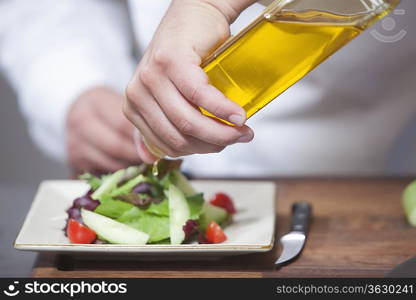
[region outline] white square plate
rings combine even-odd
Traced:
[[[273,182],[255,181],[223,181],[203,180],[192,181],[193,186],[199,191],[204,193],[206,199],[217,192],[224,192],[230,195],[234,201],[237,209],[233,223],[225,228],[225,233],[228,238],[224,243],[218,244],[151,245],[153,244],[140,246],[130,245],[96,244],[71,244],[65,236],[63,230],[67,216],[66,209],[71,206],[74,199],[84,194],[88,188],[87,184],[81,181],[71,180],[55,180],[42,182],[14,245],[19,250],[59,252],[78,254],[91,254],[99,253],[142,256],[157,255],[204,255],[213,256],[232,255],[268,251],[272,249],[274,241],[275,217],[275,186]]]

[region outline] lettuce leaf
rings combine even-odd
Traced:
[[[145,212],[150,213],[155,215],[169,217],[169,210],[167,198],[161,202],[157,204],[153,203],[146,209],[145,208]]]
[[[191,196],[186,197],[187,202],[190,210],[190,219],[195,220],[197,220],[199,217],[202,211],[203,206],[205,201],[204,200],[202,192]]]
[[[95,210],[95,212],[108,217],[113,218],[117,218],[121,216],[127,211],[135,207],[131,204],[124,201],[111,199],[112,198],[105,198],[105,202],[104,200],[100,205],[99,204]]]
[[[160,216],[153,214],[147,212],[136,207],[134,207],[124,213],[116,220],[125,224],[144,232],[149,235],[149,242],[156,242],[168,239],[170,234],[169,227],[169,218],[165,216]]]
[[[95,191],[102,183],[102,181],[103,179],[90,173],[85,173],[81,175],[80,174],[79,179],[87,181],[93,191]]]
[[[150,243],[155,244],[171,244],[170,239],[168,238],[166,239],[154,242],[150,242]]]
[[[149,234],[149,242],[156,242],[168,239],[170,234],[169,227],[169,220],[168,201],[165,200],[158,204],[153,203],[146,209],[141,209],[131,204],[124,201],[113,199],[107,196],[104,200],[95,210],[96,213],[109,217],[146,233]]]

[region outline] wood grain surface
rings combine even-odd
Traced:
[[[118,261],[95,259],[79,259],[68,256],[41,253],[33,270],[33,277],[216,277],[374,277],[382,277],[396,265],[411,257],[416,255],[416,229],[409,226],[405,219],[401,203],[401,194],[405,185],[411,180],[405,179],[283,179],[275,181],[279,188],[277,203],[276,245],[271,252],[230,257],[212,261],[181,261],[174,262]],[[313,220],[304,250],[298,259],[290,264],[277,270],[274,267],[274,262],[281,252],[278,238],[289,230],[291,203],[301,200],[308,201],[313,205]]]

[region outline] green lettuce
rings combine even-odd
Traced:
[[[199,193],[191,196],[186,197],[187,203],[189,207],[190,211],[190,218],[193,220],[198,220],[199,217],[202,211],[202,210],[204,203],[203,193]]]
[[[157,204],[156,203],[152,203],[147,209],[144,210],[148,213],[150,213],[158,216],[162,216],[169,217],[169,209],[168,202],[166,199],[161,202]]]
[[[97,190],[100,185],[102,184],[102,178],[101,178],[90,173],[85,173],[81,175],[80,174],[79,179],[84,180],[88,183],[93,191]]]
[[[124,201],[111,199],[112,198],[105,198],[105,201],[102,201],[101,204],[96,207],[95,212],[108,217],[113,218],[117,218],[121,216],[127,211],[131,209],[136,206],[131,204]]]
[[[155,215],[155,214],[148,213],[144,210],[140,209],[136,207],[134,207],[129,210],[125,212],[119,217],[116,220],[146,233],[149,235],[149,242],[156,242],[164,240],[169,238],[170,234],[169,227],[169,217]]]

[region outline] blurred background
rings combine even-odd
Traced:
[[[1,147],[0,164],[1,168],[0,177],[0,277],[30,276],[30,271],[35,258],[34,253],[16,251],[12,246],[14,240],[29,208],[33,196],[40,181],[44,179],[67,178],[69,173],[67,167],[48,158],[34,145],[27,132],[27,124],[19,111],[15,95],[0,73],[0,140]],[[17,213],[11,214],[3,213],[14,211]]]
[[[45,156],[32,142],[26,129],[27,125],[22,115],[19,111],[17,102],[14,93],[0,73],[0,140],[1,145],[0,166],[1,166],[0,179],[0,183],[15,183],[20,182],[37,184],[41,179],[62,178],[66,178],[69,173],[65,165],[55,162]]]

